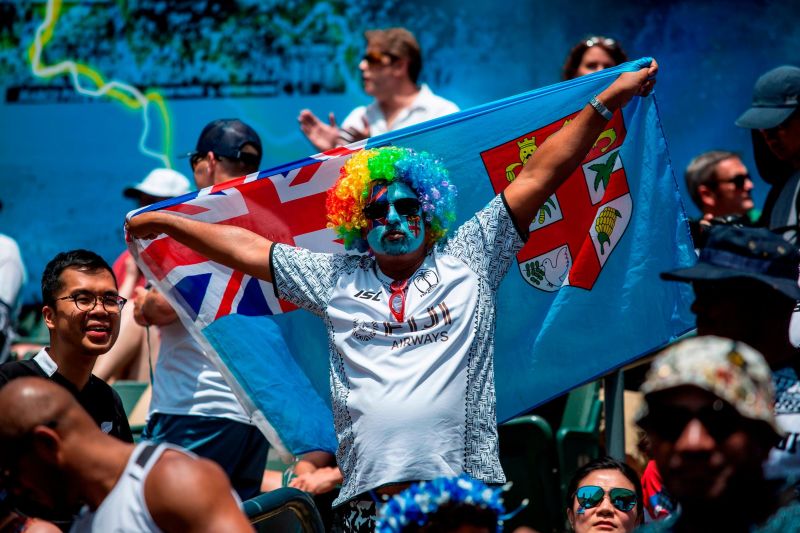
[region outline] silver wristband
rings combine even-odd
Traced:
[[[607,120],[611,120],[613,117],[613,113],[601,102],[594,96],[590,99],[589,103],[601,116]]]

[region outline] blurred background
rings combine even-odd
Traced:
[[[136,206],[121,191],[158,166],[170,166],[191,177],[188,160],[177,157],[191,150],[202,127],[212,119],[238,117],[255,127],[264,142],[263,169],[315,152],[298,128],[296,115],[305,107],[323,118],[332,110],[340,122],[353,107],[371,101],[362,91],[357,64],[364,50],[364,29],[402,25],[416,34],[423,51],[422,81],[463,109],[558,82],[567,52],[577,41],[598,33],[618,40],[631,59],[649,55],[659,59],[658,103],[676,175],[690,217],[698,214],[685,193],[682,172],[690,158],[715,147],[738,151],[755,177],[749,131],[736,128],[732,122],[748,107],[754,82],[761,73],[780,64],[800,64],[800,11],[795,1],[701,1],[573,2],[448,0],[433,2],[418,0],[281,1],[231,0],[222,1],[164,0],[30,1],[0,1],[0,231],[18,240],[30,277],[24,300],[37,300],[39,278],[46,261],[59,251],[79,247],[92,248],[111,262],[124,247],[122,225],[125,214]],[[756,176],[754,195],[757,208],[762,205],[768,186]]]

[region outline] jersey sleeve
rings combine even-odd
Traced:
[[[442,244],[442,251],[461,260],[474,272],[488,281],[492,287],[496,288],[506,273],[515,255],[524,245],[527,234],[518,230],[501,193],[494,198],[483,208],[456,230],[452,237]]]
[[[340,254],[318,253],[304,249],[283,244],[275,243],[270,251],[270,262],[276,296],[294,304],[317,315],[322,316],[330,298],[335,285],[350,256]]]

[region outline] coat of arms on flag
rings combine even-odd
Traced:
[[[525,281],[534,287],[547,292],[558,291],[564,284],[590,290],[624,232],[631,218],[633,206],[626,175],[619,149],[625,140],[626,134],[622,113],[617,112],[597,140],[582,164],[570,178],[546,201],[528,227],[532,236],[517,256],[520,273]],[[523,165],[535,152],[538,146],[559,130],[577,114],[573,113],[543,127],[481,153],[481,157],[495,192],[500,192],[517,176]]]

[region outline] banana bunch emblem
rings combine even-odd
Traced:
[[[601,247],[601,254],[604,254],[604,246],[607,242],[610,246],[610,236],[614,229],[616,223],[616,219],[622,217],[622,215],[618,210],[611,207],[605,207],[601,212],[595,223],[595,229],[597,233],[597,240]]]
[[[553,214],[548,204],[554,208],[556,207],[554,202],[552,196],[547,199],[545,203],[540,207],[538,217],[538,222],[540,225],[543,224],[547,217],[549,217]]]

